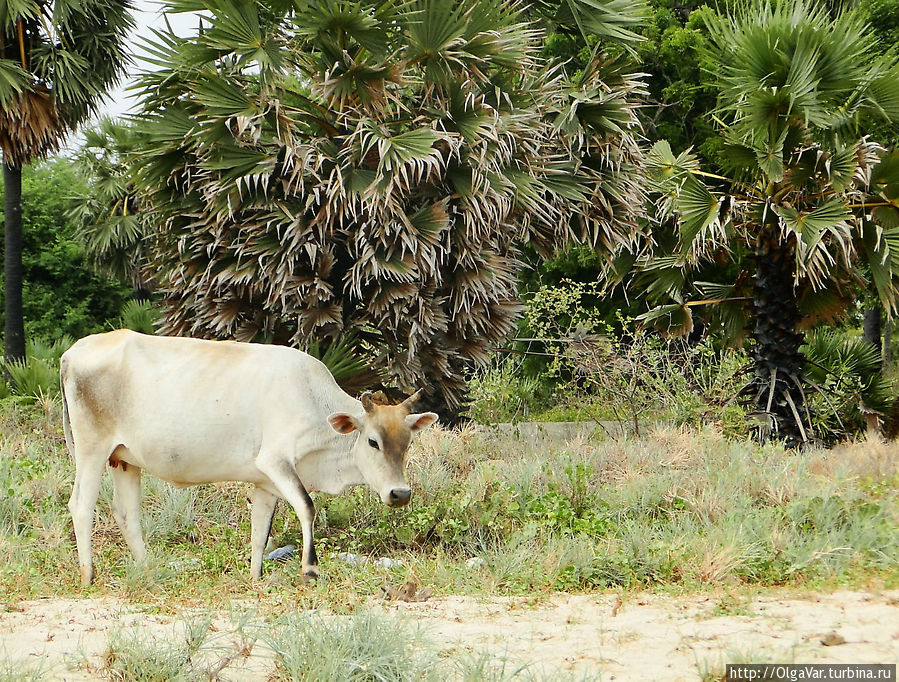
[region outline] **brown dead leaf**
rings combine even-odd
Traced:
[[[845,638],[834,631],[832,631],[824,635],[820,640],[821,644],[825,646],[835,646],[847,643],[846,642]]]

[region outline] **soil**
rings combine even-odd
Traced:
[[[528,598],[433,597],[415,602],[373,600],[374,608],[418,622],[445,656],[485,652],[508,659],[507,672],[525,665],[527,671],[603,680],[678,680],[721,679],[727,662],[786,663],[899,663],[899,591],[842,591],[822,594],[767,590],[751,594],[732,592],[675,596],[654,593],[574,595],[558,594]],[[47,599],[17,603],[0,614],[0,659],[23,671],[41,666],[40,680],[103,680],[102,667],[110,633],[123,628],[145,628],[156,636],[175,636],[184,623],[181,618],[151,613],[125,601],[106,599]],[[222,679],[264,680],[272,668],[271,653],[258,643],[247,658],[235,655],[221,673]],[[230,620],[223,614],[215,623],[217,652],[237,652],[240,647]]]

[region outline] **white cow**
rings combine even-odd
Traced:
[[[378,405],[366,394],[358,401],[341,390],[325,365],[305,353],[288,347],[141,335],[126,329],[82,338],[62,356],[61,367],[65,436],[76,466],[75,482],[68,506],[73,518],[83,584],[93,580],[91,541],[94,510],[103,473],[109,463],[114,480],[113,514],[136,561],[146,556],[140,521],[140,477],[143,469],[180,487],[228,480],[253,483],[251,521],[251,576],[261,578],[262,558],[277,500],[282,497],[292,505],[302,523],[304,571],[310,578],[317,575],[313,536],[314,506],[307,491],[315,490],[336,494],[355,484],[368,483],[388,506],[407,505],[412,494],[404,476],[405,455],[413,434],[431,425],[438,417],[433,412],[410,413],[414,397],[399,405]]]

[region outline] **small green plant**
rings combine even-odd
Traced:
[[[0,654],[4,654],[0,658],[0,682],[39,682],[47,677],[50,671],[43,661],[36,665],[24,664],[20,661],[13,661],[6,658],[5,652],[0,651]]]
[[[61,356],[74,342],[71,336],[65,335],[52,342],[47,342],[40,339],[29,340],[26,346],[26,359],[6,363],[6,369],[13,382],[12,392],[17,396],[43,401],[59,395],[59,364]]]
[[[275,653],[276,669],[271,680],[309,681],[330,680],[363,681],[387,681],[396,682],[428,679],[436,663],[436,658],[424,643],[421,632],[400,619],[386,618],[366,611],[341,618],[330,617],[319,613],[292,613],[284,617],[262,637]]]
[[[803,349],[807,362],[806,373],[814,388],[808,400],[812,427],[817,437],[829,443],[864,430],[867,426],[868,418],[877,419],[889,415],[896,400],[896,393],[890,381],[883,375],[881,357],[876,347],[857,336],[851,336],[840,330],[823,330],[810,335]]]
[[[182,636],[160,638],[154,637],[142,629],[133,628],[113,631],[104,658],[104,670],[109,679],[119,682],[190,682],[204,677],[202,666],[195,658],[209,637],[211,622],[208,618],[185,622]]]
[[[339,385],[348,393],[356,394],[377,384],[384,380],[384,376],[367,361],[365,355],[366,347],[353,337],[348,336],[324,345],[316,339],[307,345],[306,351],[326,365]]]
[[[22,360],[7,363],[6,367],[12,379],[15,394],[24,397],[37,399],[47,394],[59,394],[59,368],[45,359],[30,357]]]
[[[470,417],[479,423],[516,422],[527,419],[536,406],[540,385],[539,379],[523,376],[521,364],[508,358],[494,364],[490,367],[475,374],[469,381]]]
[[[146,334],[154,334],[160,317],[159,311],[148,301],[142,301],[135,299],[131,299],[125,303],[123,307],[121,317],[118,323],[118,328],[124,328]]]

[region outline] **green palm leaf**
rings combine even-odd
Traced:
[[[701,182],[692,175],[688,175],[681,186],[677,201],[677,206],[681,216],[680,228],[681,240],[681,253],[685,255],[696,248],[696,239],[701,235],[705,239],[713,241],[717,238],[712,233],[721,233],[723,227],[719,219],[719,214],[721,206],[721,197],[716,196]]]
[[[27,72],[16,61],[9,59],[0,59],[0,107],[6,107],[14,103],[17,99],[27,88],[28,76]]]

